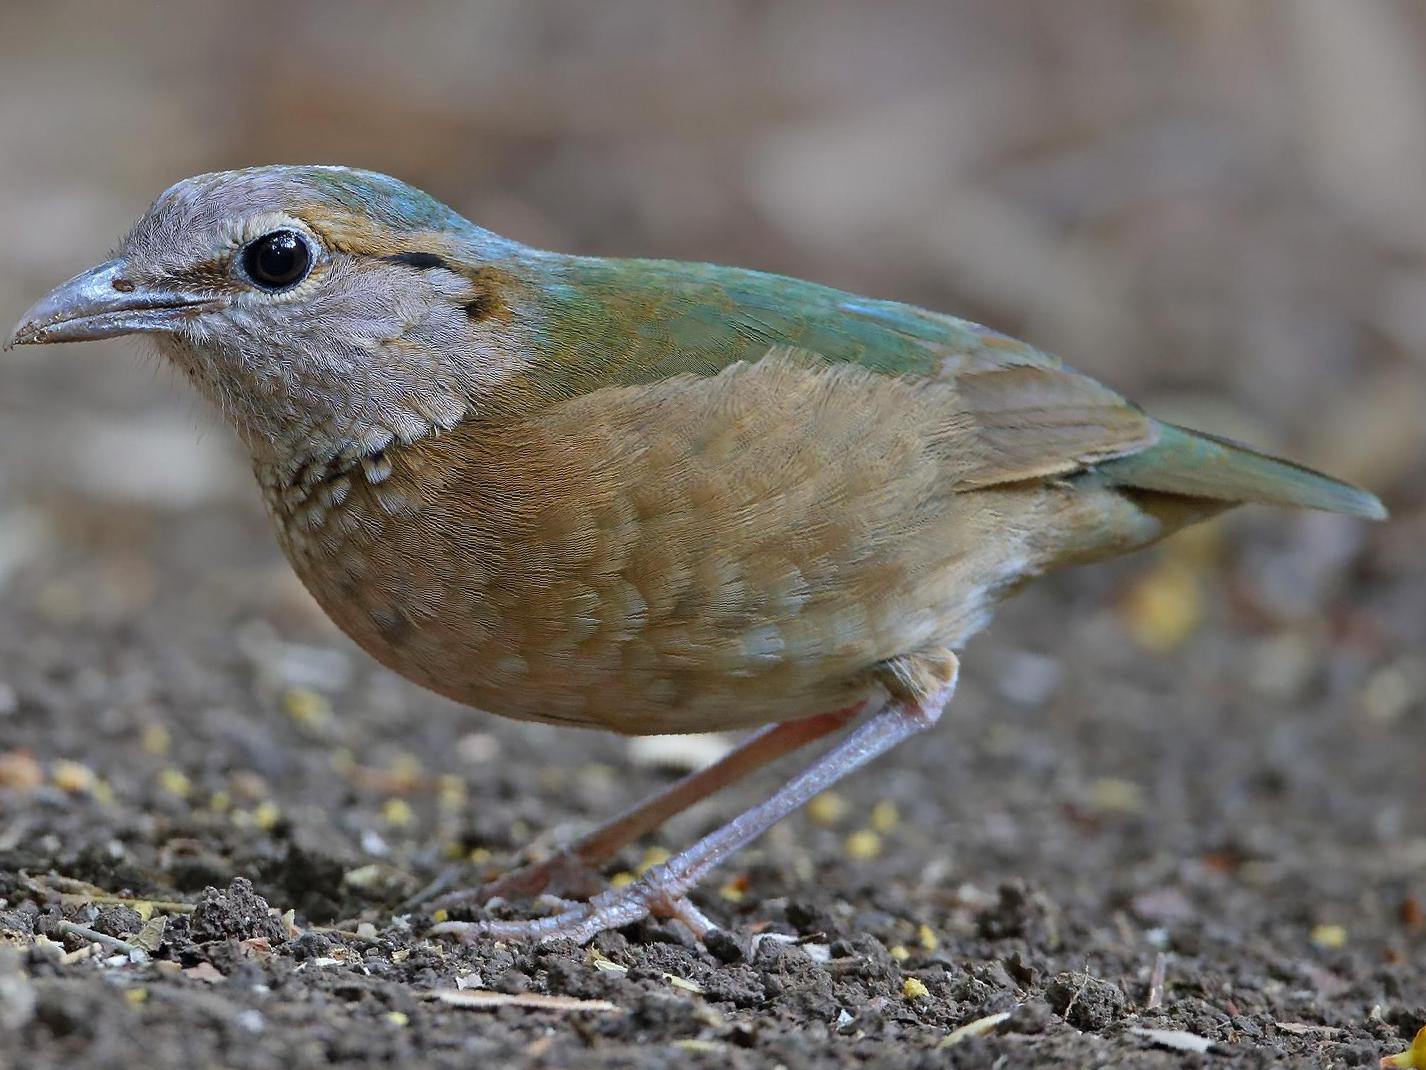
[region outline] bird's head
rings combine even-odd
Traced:
[[[139,333],[154,335],[163,353],[222,409],[260,462],[305,461],[315,454],[376,449],[451,426],[524,366],[517,331],[527,323],[523,269],[540,255],[476,227],[430,196],[388,176],[339,167],[275,166],[197,176],[168,188],[134,226],[112,258],[56,288],[25,313],[9,344],[87,340]]]

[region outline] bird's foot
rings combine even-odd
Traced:
[[[628,844],[660,826],[665,820],[743,776],[843,726],[857,715],[865,704],[859,702],[842,709],[773,726],[755,734],[712,765],[692,773],[542,861],[521,866],[477,888],[451,891],[464,876],[463,868],[450,868],[402,903],[397,910],[407,912],[422,908],[433,911],[487,904],[495,900],[525,899],[546,895],[565,900],[590,900],[606,887],[598,870]]]
[[[646,917],[673,919],[685,924],[699,940],[718,927],[686,897],[697,878],[675,866],[676,861],[651,868],[640,879],[622,887],[608,889],[595,895],[586,902],[573,904],[550,916],[514,921],[441,922],[429,929],[430,935],[457,935],[467,939],[489,938],[543,941],[558,938],[569,938],[582,945],[604,930],[621,927]],[[517,870],[508,876],[514,877],[521,872]]]
[[[523,921],[439,922],[428,931],[433,935],[457,935],[467,939],[490,938],[546,940],[562,936],[583,944],[603,930],[619,928],[648,916],[677,918],[700,939],[718,927],[689,902],[686,895],[714,867],[822,791],[901,741],[933,725],[954,691],[958,663],[953,653],[946,651],[940,661],[926,665],[926,658],[908,659],[896,676],[898,686],[913,686],[925,696],[908,698],[885,707],[763,802],[747,810],[663,864],[650,868],[640,879],[628,885],[603,891],[586,901],[545,917]]]

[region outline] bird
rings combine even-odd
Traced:
[[[458,702],[499,716],[634,735],[752,729],[740,746],[546,858],[432,904],[558,892],[552,912],[516,919],[435,920],[432,934],[581,941],[649,916],[677,920],[702,938],[718,927],[689,897],[712,868],[833,783],[935,724],[954,694],[962,650],[1003,599],[1042,573],[1130,552],[1243,502],[1386,517],[1371,493],[1233,441],[1162,421],[1042,350],[961,318],[750,269],[653,259],[605,259],[537,249],[480,228],[425,192],[385,174],[343,167],[276,165],[199,175],[171,185],[139,219],[110,258],[54,289],[25,314],[7,344],[43,344],[141,334],[215,406],[245,446],[282,550],[317,603],[358,646],[394,672]],[[769,796],[626,886],[599,888],[598,868],[675,813],[785,755],[840,732],[838,741]]]

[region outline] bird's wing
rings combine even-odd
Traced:
[[[1113,391],[1063,365],[1057,358],[977,324],[900,303],[872,300],[804,281],[740,269],[662,261],[574,260],[561,283],[554,286],[545,347],[552,364],[536,371],[545,389],[560,381],[569,395],[609,386],[649,384],[680,376],[712,376],[738,362],[757,362],[774,350],[805,352],[833,365],[853,365],[874,373],[947,386],[947,410],[958,448],[967,453],[958,484],[967,489],[1068,473],[1099,461],[1134,453],[1155,443],[1159,426]]]
[[[974,434],[967,439],[974,446],[975,463],[967,467],[958,484],[966,489],[1062,475],[1111,459],[1133,454],[1152,446],[1158,439],[1159,425],[1108,388],[1069,369],[1012,365],[962,370],[955,378],[957,398],[974,425]]]

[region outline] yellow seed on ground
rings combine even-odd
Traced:
[[[627,871],[621,871],[614,874],[609,880],[610,887],[615,888],[619,888],[627,886],[635,882],[637,878],[634,874]]]
[[[141,744],[147,752],[157,755],[166,755],[171,745],[171,735],[166,726],[158,723],[150,723],[144,727],[141,738]]]
[[[808,816],[816,823],[825,826],[831,826],[837,824],[844,818],[848,808],[846,801],[834,791],[826,791],[812,799],[807,805]]]
[[[149,996],[148,990],[143,988],[130,988],[125,990],[124,995],[128,1003],[133,1006],[138,1006],[146,1002]]]
[[[938,1051],[953,1047],[971,1038],[989,1035],[996,1027],[1010,1018],[1013,1012],[1003,1011],[976,1019],[951,1031],[936,1047]]]
[[[1341,948],[1345,945],[1348,936],[1346,928],[1339,924],[1324,923],[1315,926],[1310,933],[1311,942],[1318,947],[1329,950]]]
[[[742,902],[745,896],[741,878],[734,878],[720,887],[719,892],[720,897],[727,901],[735,903]]]
[[[442,810],[450,811],[462,809],[466,800],[466,785],[463,779],[453,775],[447,774],[440,777],[438,783],[438,804]]]
[[[666,972],[662,974],[664,980],[673,987],[696,994],[703,994],[706,990],[695,981]]]
[[[415,821],[415,813],[411,806],[405,800],[394,797],[387,800],[382,807],[382,818],[389,826],[401,828],[410,826]]]
[[[893,946],[889,949],[889,953],[894,960],[898,962],[903,962],[910,958],[910,952],[904,945],[898,944]]]
[[[179,798],[186,798],[191,794],[193,786],[188,776],[180,770],[172,767],[168,767],[160,771],[157,778],[158,787],[163,791]]]
[[[60,759],[53,763],[51,770],[51,779],[55,786],[68,793],[73,794],[92,792],[97,778],[92,770],[80,763],[65,759]]]
[[[920,980],[914,977],[909,977],[904,980],[902,988],[903,997],[908,1000],[915,1000],[929,996],[929,991],[926,985]]]
[[[399,1011],[392,1011],[385,1015],[386,1020],[399,1027],[403,1027],[409,1024],[409,1016],[403,1012]]]
[[[418,785],[423,775],[423,767],[419,758],[408,752],[402,752],[395,757],[390,767],[390,772],[398,788],[406,790],[412,789]]]
[[[231,796],[225,791],[220,790],[215,792],[209,797],[208,808],[215,813],[221,814],[226,812],[231,808],[232,802]]]
[[[254,808],[251,816],[254,825],[263,830],[270,830],[275,827],[281,818],[281,811],[277,804],[271,801],[263,801]]]
[[[897,806],[892,800],[882,800],[875,804],[870,812],[869,823],[871,828],[880,833],[886,833],[895,828],[900,821],[900,814]]]
[[[923,923],[918,926],[918,939],[922,947],[929,952],[933,952],[937,950],[939,946],[939,940],[929,925]]]
[[[492,852],[486,847],[477,846],[469,850],[466,857],[468,862],[479,865],[489,862],[493,856]]]
[[[882,845],[880,834],[869,828],[856,831],[848,835],[844,842],[844,851],[851,858],[860,861],[864,861],[876,858],[881,853]]]
[[[293,687],[284,692],[281,700],[284,711],[301,725],[318,725],[330,719],[332,715],[332,708],[326,697],[309,688]]]
[[[621,974],[628,974],[629,967],[617,962],[595,949],[591,949],[588,954],[588,961],[597,971]]]
[[[637,875],[641,876],[649,870],[668,861],[672,855],[667,849],[657,846],[651,846],[646,851],[635,871]]]
[[[90,797],[102,806],[109,806],[113,804],[115,798],[112,786],[105,780],[97,777],[90,788]]]
[[[449,920],[449,911],[443,908],[432,912],[431,918],[434,923],[441,923]]]
[[[1426,1070],[1426,1027],[1422,1027],[1416,1034],[1409,1049],[1393,1055],[1383,1057],[1380,1061],[1380,1068],[1405,1068],[1405,1070]]]
[[[1091,805],[1095,810],[1106,813],[1136,813],[1144,808],[1143,792],[1138,784],[1128,780],[1116,777],[1100,777],[1091,784]]]

